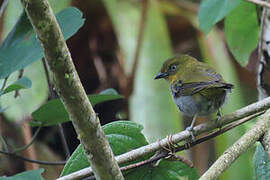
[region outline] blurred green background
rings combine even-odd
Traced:
[[[93,0],[89,1],[81,0],[49,0],[55,13],[66,7],[74,6],[82,11],[85,23],[81,29],[72,37],[67,42],[75,65],[85,89],[88,94],[98,93],[107,88],[114,88],[121,94],[125,95],[125,100],[119,100],[98,105],[95,109],[99,114],[102,125],[120,118],[138,122],[144,126],[144,133],[150,143],[171,134],[181,131],[188,123],[175,106],[170,96],[168,84],[164,81],[154,81],[154,77],[165,60],[176,54],[188,54],[213,66],[224,78],[228,82],[234,84],[234,88],[222,110],[222,114],[226,114],[257,100],[257,96],[255,76],[255,71],[249,71],[244,67],[240,66],[231,53],[225,39],[224,21],[220,21],[207,35],[200,30],[198,21],[199,1],[179,0],[168,1],[149,0],[147,4],[142,0]],[[24,72],[31,80],[33,84],[31,89],[20,92],[20,96],[14,100],[14,93],[0,98],[1,107],[9,107],[1,116],[0,131],[10,144],[17,146],[22,143],[20,135],[25,133],[19,127],[31,113],[48,99],[48,89],[41,60],[27,67]],[[220,155],[250,127],[250,122],[210,141],[199,145],[191,149],[186,155],[191,158],[200,175],[204,172],[213,162]],[[38,141],[39,145],[35,149],[37,157],[63,159],[64,157],[59,132],[56,127],[42,129]],[[255,148],[251,148],[234,163],[219,179],[252,179],[252,159]],[[0,23],[1,40],[3,40],[16,22],[22,10],[19,0],[11,0],[8,4]],[[0,158],[0,176],[16,174],[27,167],[23,162],[13,165],[11,158]],[[68,146],[72,152],[79,143],[70,122],[63,125],[68,141]],[[52,167],[46,174],[46,179],[52,179],[58,176],[62,169]],[[137,47],[140,26],[143,30],[141,45]],[[14,73],[8,80],[13,81],[18,75]],[[197,123],[205,122],[210,118],[201,118]],[[134,64],[136,51],[138,53],[138,62]],[[141,16],[145,13],[143,23]],[[226,23],[230,24],[230,20],[226,19]],[[10,136],[10,129],[14,130]],[[256,66],[251,64],[252,69]]]

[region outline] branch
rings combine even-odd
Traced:
[[[255,4],[263,7],[270,8],[270,4],[267,2],[260,0],[245,0],[247,1]]]
[[[46,63],[45,58],[42,58],[43,67],[45,74],[48,87],[49,91],[49,100],[52,99],[56,98],[56,93],[54,92],[52,83],[51,83],[49,71]],[[65,154],[65,158],[67,159],[69,158],[71,153],[70,152],[67,142],[62,124],[58,124],[58,130],[63,147]]]
[[[234,122],[219,130],[215,132],[210,134],[191,142],[192,143],[187,143],[178,147],[174,149],[174,153],[188,149],[206,141],[216,137],[240,125],[248,121],[253,119],[258,116],[259,116],[265,112],[260,112],[242,119],[238,121]],[[176,161],[177,160],[180,161],[185,164],[191,168],[193,168],[193,166],[192,162],[188,160],[183,157],[179,156],[177,156],[174,154],[170,155],[172,154],[166,150],[163,150],[156,154],[152,157],[146,160],[136,163],[125,166],[120,168],[122,172],[125,171],[136,168],[155,163],[161,159],[168,157],[173,157],[171,158],[177,157]]]
[[[43,126],[39,126],[38,129],[37,129],[32,137],[32,140],[31,138],[30,142],[23,146],[15,149],[15,150],[12,151],[12,153],[17,153],[25,150],[33,144],[42,127]]]
[[[207,122],[194,127],[194,131],[193,134],[197,136],[205,132],[209,132],[214,129],[225,125],[237,120],[253,115],[260,112],[264,112],[266,110],[270,108],[270,97],[260,101],[252,104],[238,110],[228,115],[222,116],[220,119],[219,124],[215,124],[214,121]],[[167,137],[163,139],[150,144],[133,150],[123,154],[116,157],[118,164],[126,163],[139,158],[146,155],[157,151],[167,146],[168,141]],[[81,178],[89,176],[92,172],[92,169],[93,168],[89,167],[60,178],[57,180],[66,180],[71,179],[75,177]],[[172,135],[170,140],[174,144],[176,144],[181,141],[188,139],[190,136],[190,132],[186,130],[185,130],[173,135]]]
[[[56,89],[70,117],[74,127],[82,144],[89,162],[92,166],[95,175],[97,179],[108,180],[122,180],[123,178],[121,172],[103,132],[99,120],[92,107],[83,88],[71,58],[71,56],[52,10],[47,0],[21,0],[22,4],[42,46],[46,60],[54,77]]]
[[[66,161],[52,162],[48,161],[36,160],[30,159],[23,156],[21,156],[17,154],[12,152],[2,151],[0,149],[0,153],[6,155],[10,156],[17,159],[22,159],[20,160],[26,161],[32,163],[40,164],[49,165],[63,165],[67,162]]]
[[[257,71],[257,79],[258,99],[260,100],[264,98],[269,97],[270,93],[270,87],[266,79],[267,73],[266,75],[266,70],[269,69],[270,65],[270,60],[269,43],[270,39],[268,34],[270,33],[269,27],[270,23],[270,10],[267,8],[263,8],[262,12],[261,21],[259,40],[258,47],[258,53],[259,57],[258,58],[260,63],[258,64]],[[262,139],[262,144],[265,150],[269,157],[270,157],[270,143],[269,145],[270,139],[270,130],[268,130]],[[261,1],[269,4],[270,0],[265,1]]]
[[[127,86],[128,90],[127,97],[128,97],[132,94],[134,83],[135,76],[136,74],[137,66],[139,61],[139,57],[141,48],[143,42],[143,38],[144,32],[147,16],[148,0],[142,0],[141,3],[141,15],[139,27],[139,30],[137,42],[134,56],[133,63],[130,75],[128,77],[128,81]]]
[[[208,180],[217,179],[219,175],[227,169],[235,160],[251,146],[264,134],[266,130],[270,128],[270,110],[268,110],[257,122],[254,126],[237,141],[221,155],[209,169],[203,174],[199,180]]]

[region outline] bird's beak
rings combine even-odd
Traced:
[[[168,73],[164,72],[159,72],[155,77],[154,79],[158,79],[167,77],[168,75]]]

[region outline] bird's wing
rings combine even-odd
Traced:
[[[178,96],[187,96],[192,95],[204,89],[213,88],[219,88],[230,89],[234,86],[232,84],[226,83],[223,79],[221,75],[216,72],[210,67],[204,64],[200,64],[196,66],[193,66],[189,72],[181,74],[179,78],[180,79],[179,81],[172,84],[171,86],[172,92],[173,92]],[[184,79],[184,81],[180,80]]]
[[[210,81],[208,82],[202,82],[186,83],[182,84],[176,83],[171,86],[172,92],[178,96],[189,96],[194,94],[204,89],[215,88],[231,89],[233,86],[232,84],[220,82],[214,81]]]

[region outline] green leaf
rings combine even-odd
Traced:
[[[106,89],[99,93],[100,94],[107,94],[108,95],[109,94],[114,95],[118,95],[118,93],[115,89],[111,88],[107,88],[109,89]]]
[[[28,116],[47,99],[48,95],[48,91],[45,73],[41,73],[45,70],[43,66],[42,61],[36,61],[24,69],[24,76],[31,77],[32,85],[30,89],[20,91],[18,97],[14,99],[14,93],[9,93],[2,96],[1,97],[0,101],[1,105],[1,107],[8,107],[5,112],[5,116],[11,121],[17,120],[22,120],[24,119],[20,117]],[[7,84],[10,84],[16,81],[18,77],[18,73],[14,73],[9,76]]]
[[[138,179],[150,180],[154,179],[155,180],[175,180],[184,179],[191,180],[195,180],[199,179],[199,177],[197,173],[195,168],[191,168],[181,162],[177,161],[175,161],[161,160],[158,165],[159,166],[153,167],[148,167],[146,173],[143,174],[141,173],[137,175]],[[125,177],[125,179],[133,180],[134,178],[134,174],[132,173],[128,173]]]
[[[103,126],[103,130],[108,140],[114,154],[119,155],[129,151],[148,144],[144,136],[141,132],[143,128],[142,126],[133,122],[129,121],[116,121]],[[153,179],[157,180],[162,178],[168,180],[177,180],[181,177],[185,177],[190,180],[198,179],[198,176],[196,170],[190,168],[184,164],[180,162],[174,162],[170,161],[162,160],[157,167],[145,166],[127,171],[124,172],[125,180],[134,180],[143,179],[147,180]],[[66,164],[60,176],[64,176],[66,175],[84,168],[89,167],[89,164],[82,146],[80,144],[70,158]],[[134,161],[128,163],[122,164],[120,165],[123,166],[144,160],[150,157],[152,155],[149,155]]]
[[[8,87],[4,89],[3,94],[6,94],[10,92],[22,89],[26,89],[31,87],[32,85],[32,83],[30,79],[24,76],[24,77],[21,78],[16,81],[12,84],[8,86]]]
[[[201,30],[206,34],[208,34],[213,25],[220,21],[222,19],[236,7],[238,6],[241,1],[242,0],[203,0],[200,5],[200,6],[198,14],[198,19]]]
[[[7,177],[0,177],[0,180],[43,180],[43,177],[41,175],[44,171],[44,169],[37,169],[39,170],[35,170],[25,171],[21,173],[17,174],[13,176]]]
[[[256,151],[254,155],[253,161],[254,167],[254,179],[257,180],[269,180],[270,178],[270,160],[268,156],[264,150],[261,144],[259,144],[256,149]]]
[[[255,5],[248,2],[243,1],[240,5],[229,14],[225,19],[225,30],[226,40],[228,44],[230,50],[234,56],[237,61],[243,66],[247,65],[249,57],[251,53],[256,47],[258,42],[259,26],[257,19],[256,7]]]
[[[130,121],[117,121],[110,123],[103,126],[103,130],[115,155],[118,155],[131,150],[147,144],[147,142],[145,138],[141,132],[143,128],[142,126]],[[84,151],[81,145],[79,145],[67,162],[61,174],[61,176],[63,176],[71,173],[86,167],[89,167],[89,164],[84,152]]]
[[[58,124],[69,121],[69,116],[65,108],[60,99],[54,99],[49,101],[40,107],[35,111],[32,114],[34,121],[30,122],[30,125],[34,126],[38,126],[42,123],[43,126],[50,126]],[[88,97],[92,105],[93,106],[97,105],[96,104],[104,102],[118,99],[123,98],[122,96],[118,95],[89,95]]]
[[[9,75],[15,71],[25,68],[28,65],[40,59],[44,56],[42,49],[39,43],[36,38],[36,36],[33,31],[31,26],[29,25],[29,21],[26,17],[23,12],[17,23],[3,43],[0,49],[0,79],[7,77]],[[84,21],[82,18],[82,13],[78,9],[74,8],[67,8],[62,11],[56,15],[59,24],[65,39],[67,39],[77,32],[78,29],[83,25]]]

